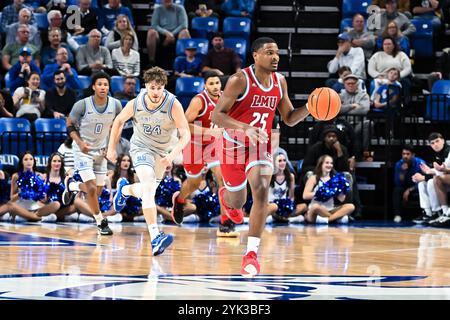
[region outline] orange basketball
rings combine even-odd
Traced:
[[[341,107],[341,101],[340,97],[337,92],[330,88],[326,87],[320,87],[322,88],[317,88],[309,95],[308,100],[308,107],[309,111],[314,118],[318,120],[323,121],[329,120],[335,118],[339,112]]]

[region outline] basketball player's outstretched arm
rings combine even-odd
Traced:
[[[176,98],[173,105],[171,110],[173,119],[178,130],[180,136],[178,141],[174,147],[168,155],[161,159],[161,162],[167,166],[172,165],[173,160],[177,155],[181,153],[184,148],[189,142],[191,138],[189,127],[189,125],[185,116],[183,108],[180,102]]]
[[[185,116],[188,122],[190,131],[192,134],[204,136],[205,135],[213,136],[217,136],[222,133],[222,129],[216,128],[207,128],[197,125],[194,123],[198,116],[202,110],[202,102],[200,97],[194,97],[191,101],[185,113]]]
[[[278,110],[284,123],[289,126],[293,126],[297,125],[300,121],[304,120],[309,114],[308,108],[307,107],[307,103],[305,106],[298,108],[294,108],[290,99],[288,95],[287,84],[286,79],[282,76],[281,81],[283,92],[283,97],[280,102],[278,106]]]
[[[128,102],[123,110],[118,114],[114,120],[111,130],[108,145],[106,158],[112,162],[112,163],[116,163],[117,159],[117,154],[116,147],[120,139],[122,132],[124,124],[133,116],[134,112],[134,98]]]
[[[257,141],[263,143],[267,143],[268,139],[268,135],[266,131],[234,119],[227,114],[239,96],[244,93],[246,86],[246,80],[243,72],[238,72],[229,78],[223,93],[220,98],[212,114],[212,122],[219,127],[224,128],[243,130],[249,138],[250,142],[255,145]]]

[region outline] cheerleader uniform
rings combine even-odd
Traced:
[[[18,177],[17,184],[19,191],[19,199],[15,202],[25,209],[29,211],[35,211],[42,207],[42,204],[38,201],[45,198],[44,182],[42,178],[37,174],[33,172],[29,171],[18,173]]]
[[[331,198],[325,201],[320,201],[316,200],[313,198],[310,203],[309,206],[310,209],[313,204],[319,204],[323,206],[329,211],[335,210],[334,197],[331,197]],[[317,190],[325,184],[325,182],[324,182],[320,179],[318,183],[313,190],[313,191],[315,194]]]
[[[274,186],[269,188],[269,195],[268,199],[269,203],[273,203],[277,204],[278,208],[276,214],[283,217],[287,217],[295,210],[294,202],[288,197],[289,193],[289,187],[285,178],[282,183],[278,183],[275,179]]]
[[[48,179],[45,181],[44,188],[49,203],[52,202],[56,201],[60,203],[62,208],[64,206],[62,200],[62,195],[65,189],[64,181],[61,180],[59,183],[51,182]]]

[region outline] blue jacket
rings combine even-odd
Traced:
[[[254,15],[253,14],[255,9],[255,0],[226,0],[222,5],[222,9],[224,12],[226,16],[230,16],[241,17],[241,11],[245,11],[249,13],[250,17]]]
[[[53,63],[55,64],[50,64],[45,66],[41,79],[41,89],[47,90],[55,87],[54,80],[54,72],[61,68],[57,63]],[[73,75],[71,76],[68,75],[67,72],[65,73],[66,77],[66,86],[74,90],[78,90],[82,89],[82,85],[78,77],[77,71],[73,68],[71,68]]]
[[[10,85],[9,89],[12,94],[13,94],[15,90],[19,87],[24,86],[26,85],[25,78],[19,77],[19,74],[21,69],[21,65],[19,61],[17,61],[10,69],[8,72],[11,85]],[[30,65],[31,72],[36,72],[40,74],[41,74],[40,68],[35,64],[34,60],[31,60]]]
[[[394,183],[395,187],[405,187],[405,188],[414,186],[415,184],[412,180],[412,176],[416,173],[421,173],[420,164],[422,163],[426,164],[426,162],[420,158],[416,157],[412,157],[412,165],[405,171],[402,170],[401,167],[405,161],[402,159],[397,162],[395,166],[394,177]],[[400,179],[400,174],[404,174],[404,179],[402,182]]]

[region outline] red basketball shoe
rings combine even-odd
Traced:
[[[226,215],[230,219],[236,224],[241,224],[244,222],[244,218],[243,211],[239,209],[231,209],[227,206],[226,205],[223,198],[223,193],[224,193],[226,189],[225,187],[220,187],[218,196],[220,204],[223,208]]]
[[[257,254],[253,251],[248,252],[243,258],[241,269],[241,275],[246,278],[252,278],[259,274],[260,270],[260,266],[257,259]]]

